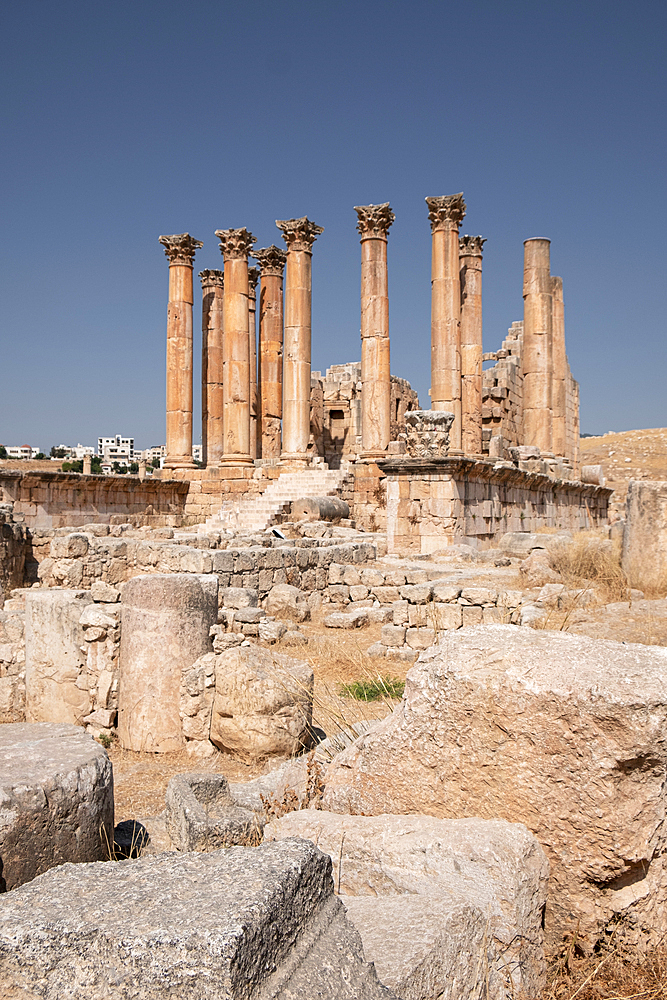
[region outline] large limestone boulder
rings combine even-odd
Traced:
[[[184,745],[180,713],[181,674],[211,648],[209,634],[211,626],[217,622],[218,602],[218,576],[177,573],[136,576],[123,586],[122,600],[118,734],[122,748],[138,751],[167,752],[179,749]]]
[[[73,725],[16,723],[0,726],[0,891],[12,889],[65,862],[86,862],[108,859],[113,838],[114,815],[112,767],[105,750],[79,727]]]
[[[131,998],[139,1000],[210,1000],[243,1000],[317,998],[331,1000],[391,1000],[392,994],[379,984],[373,968],[364,962],[361,941],[333,890],[330,858],[306,841],[293,840],[252,848],[234,847],[209,853],[187,854],[170,853],[112,864],[66,865],[9,894],[0,905],[0,992],[10,997],[91,1000]]]
[[[551,865],[550,896],[546,914],[547,943],[554,948],[576,931],[579,945],[591,949],[609,925],[624,917],[622,933],[628,941],[643,947],[661,938],[667,930],[667,875],[663,859],[667,847],[665,773],[667,765],[667,649],[628,644],[506,625],[489,625],[444,634],[437,645],[424,652],[408,674],[403,702],[392,714],[335,759],[328,769],[323,806],[332,811],[369,814],[425,812],[438,817],[478,816],[525,823],[545,849]]]
[[[231,649],[217,656],[215,666],[215,688],[209,738],[219,749],[238,754],[243,760],[252,761],[273,756],[292,756],[310,744],[314,676],[309,664],[259,646],[244,646]]]
[[[49,722],[81,725],[91,709],[91,699],[86,678],[86,656],[83,626],[79,624],[83,611],[93,601],[89,591],[52,588],[44,590],[30,590],[26,592],[25,632],[26,650],[26,718],[28,722]]]
[[[661,588],[667,595],[667,482],[630,480],[626,500],[626,522],[623,534],[622,555],[623,568],[630,578],[633,586],[649,586]]]
[[[276,584],[269,591],[266,602],[266,611],[267,615],[300,623],[310,618],[310,609],[306,594],[294,586],[287,584]]]
[[[539,995],[545,980],[542,917],[547,892],[548,862],[534,836],[522,825],[478,819],[444,820],[426,816],[350,816],[305,809],[272,821],[265,829],[265,839],[307,838],[332,857],[335,883],[352,920],[361,935],[367,960],[373,961],[381,981],[405,1000],[478,997],[488,975],[490,996]]]

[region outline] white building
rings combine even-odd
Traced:
[[[40,452],[39,448],[26,445],[21,446],[6,446],[7,457],[11,459],[31,459],[36,457]]]
[[[125,438],[119,435],[112,437],[102,437],[98,438],[98,456],[102,459],[104,464],[116,462],[120,464],[128,464],[134,460],[134,438]]]
[[[83,446],[79,443],[77,446],[71,449],[71,455],[78,460],[82,460],[86,456],[95,456],[95,448],[92,446]]]
[[[153,446],[142,451],[140,455],[141,459],[147,462],[147,465],[157,461],[162,468],[166,453],[166,445],[160,446]]]

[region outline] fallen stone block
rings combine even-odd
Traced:
[[[266,614],[281,619],[300,623],[310,618],[310,609],[306,594],[297,588],[288,584],[277,584],[270,589],[266,602]]]
[[[489,997],[538,996],[545,984],[542,914],[547,894],[549,864],[535,837],[522,825],[483,819],[442,820],[422,815],[348,816],[306,809],[271,821],[264,830],[266,840],[300,837],[311,840],[332,858],[334,882],[353,922],[361,935],[367,960],[373,961],[381,981],[401,997],[417,1000],[446,996],[454,998],[478,996],[487,976]]]
[[[9,995],[63,997],[78,1000],[106,997],[140,1000],[207,1000],[212,996],[225,1000],[292,1000],[299,997],[344,1000],[390,1000],[392,994],[381,986],[372,967],[364,962],[361,941],[333,890],[330,858],[306,841],[291,840],[252,848],[237,847],[201,854],[165,854],[110,864],[66,865],[7,895],[0,907],[0,962],[3,988]]]
[[[329,628],[346,629],[355,629],[369,625],[369,620],[368,609],[357,609],[351,613],[341,612],[335,612],[325,617],[323,621],[325,626]]]
[[[103,748],[77,726],[66,724],[32,723],[16,723],[0,726],[0,893],[3,881],[8,891],[27,882],[49,869],[69,861],[80,862],[103,860],[109,857],[113,836],[113,781],[111,764]]]
[[[231,795],[227,779],[222,774],[198,773],[183,773],[171,779],[168,784],[165,799],[165,816],[167,831],[174,846],[181,851],[209,851],[236,845],[255,846],[260,841],[263,825],[260,814],[236,805]]]
[[[664,783],[667,754],[664,736],[667,719],[667,649],[510,626],[492,625],[444,633],[408,673],[403,703],[360,742],[344,752],[328,767],[323,807],[328,810],[369,814],[425,812],[442,818],[482,813],[525,824],[536,836],[551,862],[550,896],[545,916],[548,946],[555,950],[576,931],[580,947],[590,949],[620,920],[616,935],[641,948],[653,946],[667,931],[667,873],[665,869],[667,800]]]
[[[258,594],[257,589],[241,587],[227,587],[221,589],[220,594],[221,602],[222,606],[235,609],[239,609],[249,607],[257,607],[258,601]]]

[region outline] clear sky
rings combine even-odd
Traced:
[[[460,232],[484,235],[484,349],[497,349],[510,323],[522,317],[522,240],[540,235],[552,239],[552,273],[563,275],[569,360],[581,387],[582,432],[667,425],[666,351],[667,229],[665,166],[667,4],[660,2],[478,0],[474,3],[422,0],[321,0],[241,3],[218,0],[116,0],[105,4],[69,0],[4,3],[0,11],[0,188],[2,195],[0,354],[0,443],[15,444],[95,443],[98,435],[134,434],[138,448],[165,440],[165,339],[168,266],[157,236],[187,231],[205,243],[194,264],[197,271],[222,266],[215,229],[247,226],[263,246],[282,242],[273,220],[305,215],[324,228],[313,255],[313,369],[359,358],[359,246],[353,205],[389,201],[397,216],[389,237],[391,372],[409,379],[428,406],[430,351],[430,231],[424,197],[463,191],[469,208]],[[201,304],[195,306],[195,387],[199,378]]]

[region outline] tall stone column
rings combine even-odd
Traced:
[[[389,319],[387,253],[388,229],[396,218],[388,203],[354,207],[358,217],[357,228],[361,236],[361,377],[362,384],[361,407],[362,457],[372,459],[384,456],[390,440],[391,401]]]
[[[218,466],[223,454],[223,318],[224,272],[220,270],[205,270],[200,273],[203,294],[202,305],[202,458],[205,467]]]
[[[257,356],[256,302],[256,289],[260,273],[258,267],[249,267],[248,274],[248,305],[249,331],[249,364],[250,386],[250,454],[253,459],[258,458],[258,389]]]
[[[258,388],[259,401],[258,440],[261,457],[265,459],[279,459],[281,450],[282,390],[283,360],[283,273],[287,256],[287,252],[274,245],[254,252],[253,256],[258,260],[261,274],[259,304],[259,355]]]
[[[192,454],[193,345],[193,266],[195,251],[204,244],[186,233],[159,237],[169,261],[169,298],[167,314],[166,439],[166,455],[164,465],[165,469],[194,468]]]
[[[553,413],[552,450],[555,455],[574,459],[568,444],[567,413],[567,380],[568,368],[565,343],[564,318],[563,283],[562,277],[551,276],[552,304],[552,358],[553,366],[552,389],[552,407]]]
[[[283,393],[283,438],[281,458],[286,461],[306,463],[310,432],[311,327],[312,319],[312,243],[325,230],[304,217],[276,222],[287,245],[287,255],[285,285],[285,311]]]
[[[535,238],[524,241],[524,333],[522,358],[523,372],[523,404],[524,444],[538,446],[543,453],[553,453],[552,417],[552,375],[553,369],[552,336],[552,288],[550,270],[550,239]]]
[[[482,357],[483,353],[482,328],[482,255],[485,238],[465,235],[459,241],[461,304],[460,330],[461,334],[461,391],[462,449],[465,455],[482,454]]]
[[[454,412],[454,421],[450,433],[450,451],[460,451],[462,446],[461,393],[460,286],[459,261],[459,227],[465,215],[466,208],[463,193],[453,195],[426,198],[432,230],[432,302],[431,325],[431,409]]]
[[[223,316],[224,338],[223,365],[223,435],[224,444],[221,466],[245,466],[252,465],[250,450],[250,381],[248,283],[248,255],[256,239],[245,229],[216,230],[224,260],[224,297]]]

